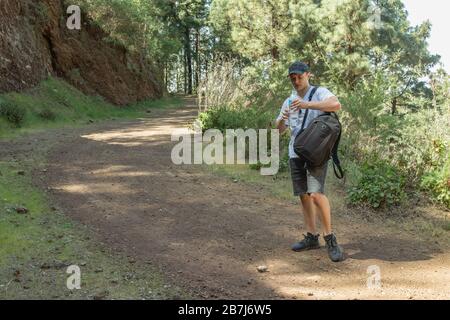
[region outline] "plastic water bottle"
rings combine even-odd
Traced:
[[[294,101],[294,100],[299,98],[298,93],[295,91],[297,90],[293,90],[288,100],[289,116],[289,125],[291,128],[295,128],[297,126],[298,122],[299,114],[297,115],[296,122],[294,123],[291,122],[292,116],[296,112],[291,110],[291,106]]]

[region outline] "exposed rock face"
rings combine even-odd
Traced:
[[[81,30],[69,30],[66,26],[67,16],[66,9],[61,0],[0,0],[0,92],[17,91],[32,87],[50,75],[55,75],[61,77],[87,94],[98,94],[115,104],[124,105],[148,98],[159,98],[162,94],[162,85],[148,66],[144,66],[137,57],[133,57],[125,48],[108,43],[103,40],[106,36],[105,32],[89,23],[86,18],[83,18]]]

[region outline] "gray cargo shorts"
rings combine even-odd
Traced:
[[[327,172],[329,160],[321,167],[309,168],[306,163],[302,160],[298,158],[291,158],[289,161],[292,181],[293,183],[293,190],[294,196],[298,196],[306,194],[315,193],[324,193],[324,188]]]

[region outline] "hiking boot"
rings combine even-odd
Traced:
[[[331,234],[323,237],[326,242],[327,247],[328,251],[328,254],[330,258],[333,262],[339,262],[344,260],[344,252],[342,248],[342,247],[337,244],[336,236],[333,234]]]
[[[318,240],[319,238],[319,234],[315,235],[312,234],[308,232],[307,235],[304,235],[304,239],[299,242],[296,243],[291,247],[293,251],[299,252],[299,251],[315,249],[321,248]]]

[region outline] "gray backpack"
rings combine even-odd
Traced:
[[[338,156],[338,150],[341,134],[341,124],[335,112],[328,112],[320,115],[312,120],[308,127],[304,129],[305,123],[308,116],[308,109],[306,109],[301,129],[297,135],[294,142],[294,152],[311,167],[318,167],[324,165],[331,157],[333,160],[333,167],[335,175],[338,179],[342,179],[344,175]],[[310,102],[318,88],[314,87],[309,98]],[[337,172],[336,167],[338,168],[339,174]]]

